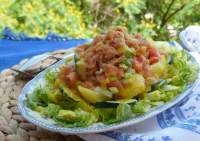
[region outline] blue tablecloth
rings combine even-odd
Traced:
[[[65,36],[60,36],[53,33],[49,33],[46,37],[41,38],[35,37],[30,37],[26,35],[26,34],[22,32],[18,33],[14,33],[13,31],[8,28],[5,28],[0,34],[1,39],[0,40],[0,72],[4,69],[9,68],[14,65],[18,63],[22,59],[31,57],[35,55],[41,54],[47,52],[62,49],[66,49],[72,47],[74,47],[78,45],[88,41],[88,39],[70,39]]]
[[[40,40],[27,40],[15,41],[7,39],[4,39],[0,40],[0,71],[6,68],[9,68],[14,65],[18,63],[19,63],[19,61],[25,58],[31,57],[35,55],[50,51],[52,51],[60,49],[65,49],[76,46],[79,44],[81,44],[87,41],[86,39],[70,39],[63,41],[58,41]]]

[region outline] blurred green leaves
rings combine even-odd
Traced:
[[[2,4],[1,3],[0,10],[0,28],[1,30],[6,27],[8,26],[9,27],[15,31],[23,31],[29,34],[30,35],[37,36],[41,36],[45,35],[49,32],[52,32],[64,35],[67,35],[71,37],[82,37],[87,36],[87,32],[85,23],[83,21],[82,12],[78,10],[76,6],[68,0],[52,0],[54,1],[46,0],[12,0],[12,2],[9,0],[0,0]]]
[[[172,40],[177,39],[177,33],[189,25],[196,24],[200,24],[200,0],[155,0],[153,1],[143,0],[71,0],[32,0],[0,0],[1,3],[0,8],[0,30],[3,30],[6,26],[17,32],[24,32],[31,36],[43,36],[51,32],[75,38],[91,38],[100,33],[104,33],[110,26],[126,26],[131,33],[137,33],[139,32],[143,34],[147,37],[152,37],[158,40]]]

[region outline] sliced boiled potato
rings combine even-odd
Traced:
[[[76,101],[78,101],[82,109],[86,110],[87,111],[93,111],[93,106],[92,106],[85,101],[79,94],[78,96],[78,92],[74,90],[72,90],[65,86],[63,82],[59,79],[57,79],[56,82],[56,87],[64,90],[65,94],[68,94],[66,95]],[[54,98],[53,96],[52,98],[50,93],[50,97],[50,98],[54,99],[57,98],[56,99],[58,101],[55,101],[59,103],[59,101],[60,99],[59,100],[57,99],[61,97],[59,97],[57,96]]]
[[[107,96],[92,90],[81,86],[79,84],[78,89],[81,95],[84,99],[90,103],[95,104],[93,103],[104,101],[111,99],[111,98]]]
[[[66,87],[65,86],[64,90],[68,95],[70,97],[76,101],[79,101],[79,103],[81,107],[82,108],[87,111],[92,111],[93,109],[94,108],[90,105],[82,98],[78,95],[75,94],[78,92],[73,91]]]
[[[157,75],[159,77],[163,76],[164,73],[167,68],[167,65],[166,60],[163,56],[159,62],[154,64],[150,66],[150,71],[154,74],[152,75]]]
[[[145,90],[145,80],[143,76],[139,74],[134,74],[133,77],[132,77],[128,80],[128,84],[123,88],[119,90],[119,94],[115,97],[122,99],[130,99],[138,95],[139,94],[143,93]]]

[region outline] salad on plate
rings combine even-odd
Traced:
[[[46,72],[44,80],[38,83],[30,93],[26,97],[26,103],[27,107],[45,117],[52,119],[61,126],[73,128],[74,127],[87,127],[97,123],[110,124],[124,121],[131,118],[141,115],[153,108],[164,104],[168,102],[185,90],[187,86],[195,80],[197,76],[197,66],[193,64],[183,49],[178,49],[170,46],[169,44],[156,42],[150,39],[145,39],[142,35],[138,34],[133,35],[128,33],[126,28],[122,27],[115,27],[109,29],[107,33],[103,35],[96,36],[91,43],[84,44],[79,46],[75,49],[73,57],[67,58],[64,63],[60,64],[55,67],[50,69]]]

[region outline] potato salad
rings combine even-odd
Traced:
[[[164,104],[174,98],[187,88],[187,86],[197,78],[197,66],[194,65],[183,49],[177,49],[166,42],[164,43],[154,41],[151,39],[146,39],[140,34],[133,35],[128,33],[127,29],[123,27],[112,27],[105,34],[96,36],[90,43],[81,45],[75,48],[74,56],[66,59],[64,63],[50,69],[48,69],[44,77],[45,83],[37,86],[31,93],[27,95],[26,102],[28,107],[44,116],[54,120],[59,124],[65,127],[86,127],[97,123],[110,124],[123,121],[143,114],[153,108]]]

